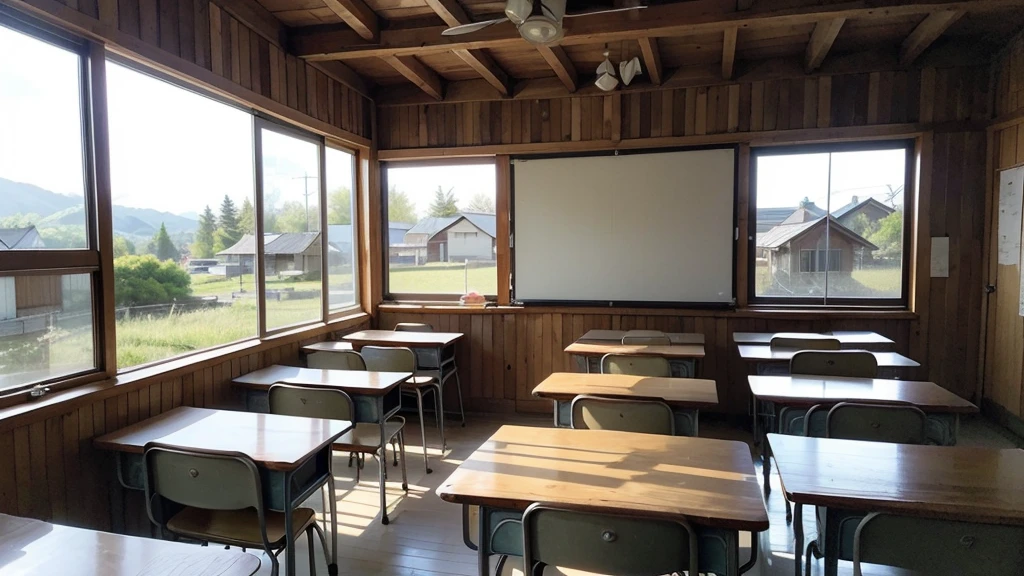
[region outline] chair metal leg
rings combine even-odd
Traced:
[[[280,568],[280,563],[277,557],[273,552],[267,550],[267,554],[271,562],[271,576],[279,576]]]
[[[337,561],[338,557],[337,552],[338,539],[337,516],[337,507],[334,476],[332,471],[328,478],[327,487],[328,485],[331,529],[332,538],[331,555],[328,564],[328,572],[330,576],[337,576],[338,572]],[[326,554],[326,541],[323,533],[320,533],[320,537]]]
[[[818,551],[817,540],[813,540],[807,544],[806,555],[806,559],[805,576],[810,576],[811,572],[812,562],[812,552],[814,556],[820,558],[820,552]]]
[[[786,512],[786,521],[791,523],[792,519],[792,510],[791,503],[784,497]]]
[[[316,575],[316,568],[314,547],[313,530],[315,523],[306,529],[307,540],[309,561],[309,575]]]
[[[403,491],[408,492],[408,484],[407,477],[406,460],[404,436],[404,429],[399,432],[397,436],[401,459],[402,483],[402,487]]]
[[[437,401],[438,411],[439,425],[438,427],[441,438],[442,454],[446,451],[446,442],[444,426],[444,415],[443,392],[442,385],[439,383],[434,386],[437,396],[436,403]]]
[[[423,394],[422,389],[416,389],[417,403],[418,412],[419,414],[424,461],[425,473],[430,474],[432,471],[429,466],[425,433],[425,421],[423,409]]]
[[[397,436],[391,439],[391,444],[393,455],[393,466],[398,466],[398,451],[396,443]]]
[[[462,427],[465,427],[466,423],[466,419],[464,410],[463,397],[461,387],[461,383],[456,365],[453,363],[452,367],[455,372],[455,376],[458,395],[461,420]]]

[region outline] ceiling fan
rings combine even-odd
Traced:
[[[523,38],[532,43],[539,44],[552,44],[561,39],[564,33],[562,22],[563,18],[637,10],[647,7],[642,5],[621,8],[603,9],[566,14],[567,0],[506,0],[505,9],[505,17],[451,27],[442,32],[442,36],[456,36],[475,32],[508,19],[514,24]]]

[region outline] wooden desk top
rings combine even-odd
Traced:
[[[661,400],[672,406],[690,408],[701,408],[712,407],[718,404],[717,386],[715,381],[689,378],[669,378],[647,377],[618,374],[553,373],[538,385],[533,391],[533,396],[567,402],[581,394],[609,397],[656,400]]]
[[[612,513],[634,513],[638,511],[666,519],[686,519],[697,524],[742,530],[761,531],[768,529],[768,518],[748,446],[741,442],[620,432],[615,431],[503,426],[460,465],[458,469],[437,489],[438,495],[447,502],[486,505],[506,509],[523,510],[535,502],[581,506]]]
[[[779,348],[773,349],[767,345],[739,345],[738,347],[741,359],[752,362],[788,362],[799,349],[783,349]],[[896,352],[890,352],[868,351],[876,357],[879,368],[897,368],[920,367],[919,363]]]
[[[314,387],[338,389],[350,394],[369,396],[383,396],[411,377],[413,373],[391,372],[375,372],[356,370],[317,369],[277,365],[272,366],[242,375],[232,381],[237,385],[246,388],[261,390],[269,390],[270,386],[277,382]]]
[[[302,350],[307,353],[320,352],[349,351],[353,349],[352,343],[347,342],[327,341],[323,341],[307,345],[302,347]]]
[[[182,574],[193,576],[249,576],[260,568],[260,560],[251,554],[208,547],[100,532],[52,524],[36,520],[0,514],[0,571],[6,576],[32,576],[47,575],[78,576],[166,576]]]
[[[433,347],[446,346],[463,337],[463,333],[425,332],[378,330],[365,330],[345,335],[344,340],[361,345],[397,346],[410,347]]]
[[[610,341],[621,343],[622,338],[628,333],[624,330],[606,330],[594,329],[585,333],[579,340],[597,343],[601,341]],[[669,337],[673,345],[686,344],[699,344],[703,345],[705,342],[705,336],[701,333],[674,333],[664,332],[664,334]],[[628,334],[639,336],[652,336],[661,334],[663,332],[647,330],[629,330]]]
[[[973,413],[979,411],[975,405],[932,382],[819,376],[763,376],[749,375],[748,379],[752,394],[758,399],[790,406],[809,406],[823,402],[910,403],[927,412],[958,413]]]
[[[658,356],[670,359],[687,358],[704,358],[705,352],[703,344],[690,344],[665,346],[657,345],[623,345],[619,343],[611,342],[604,343],[596,342],[585,343],[580,340],[563,349],[566,353],[584,356],[603,356],[607,354],[633,355],[640,356]]]
[[[773,337],[781,337],[811,339],[815,338],[828,339],[837,339],[843,345],[891,345],[896,343],[892,340],[875,332],[865,331],[834,331],[830,333],[818,334],[819,333],[786,332],[771,333],[763,332],[734,332],[733,337],[734,342],[738,344],[757,344],[768,345]]]
[[[888,512],[991,523],[1024,525],[1024,450],[995,448],[923,446],[768,434],[786,497],[794,503],[833,506],[848,510]]]
[[[186,448],[241,452],[249,456],[257,463],[271,470],[287,471],[295,469],[311,454],[330,444],[352,427],[352,423],[347,421],[305,418],[288,416],[187,407],[179,407],[154,417],[100,437],[94,440],[94,445],[99,449],[142,454],[146,444],[153,441]]]

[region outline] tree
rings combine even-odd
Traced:
[[[351,190],[346,187],[341,187],[328,194],[328,225],[352,224],[352,201]]]
[[[154,237],[152,241],[156,258],[161,261],[176,261],[180,257],[180,253],[173,243],[166,229],[165,225],[161,222],[161,227]]]
[[[415,206],[410,199],[407,193],[400,191],[393,185],[388,189],[388,221],[393,222],[416,223],[419,219]]]
[[[236,244],[241,238],[243,234],[239,226],[239,218],[237,210],[232,200],[226,194],[220,208],[220,215],[218,223],[218,228],[215,233],[214,252],[219,252]]]
[[[18,213],[4,218],[0,218],[0,228],[25,228],[34,225],[43,218],[38,214],[32,213],[24,214]]]
[[[282,207],[276,213],[276,226],[272,230],[275,232],[288,233],[298,233],[307,232],[310,228],[307,219],[307,213],[303,203],[296,201],[284,202]],[[317,227],[313,222],[312,230]]]
[[[896,210],[877,222],[878,229],[868,237],[869,241],[880,249],[874,252],[875,257],[886,258],[893,258],[900,257],[903,252],[903,225],[904,215],[902,205]]]
[[[429,216],[436,217],[447,217],[456,215],[459,211],[452,187],[446,193],[440,185],[437,189],[434,193],[434,199],[429,208]]]
[[[172,261],[161,262],[153,255],[129,255],[115,258],[114,265],[115,305],[120,306],[136,306],[169,303],[175,300],[188,297],[191,291],[189,274]]]
[[[42,227],[38,228],[38,232],[45,247],[49,249],[65,249],[84,248],[87,244],[84,227],[72,225],[58,225],[56,226]]]
[[[494,198],[483,193],[477,193],[472,198],[466,211],[471,212],[490,214],[496,213],[494,199]]]
[[[136,251],[135,245],[129,240],[123,236],[119,235],[115,235],[113,239],[113,255],[115,259],[123,256],[134,255]]]
[[[246,197],[243,202],[239,215],[238,224],[240,231],[244,234],[255,234],[255,218],[254,207],[248,196]]]
[[[204,212],[200,215],[198,227],[192,247],[192,255],[197,258],[211,258],[214,254],[215,235],[217,227],[216,217],[210,207],[206,206]]]

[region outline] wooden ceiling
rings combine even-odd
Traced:
[[[575,92],[592,93],[594,72],[607,49],[615,62],[638,56],[643,61],[643,74],[629,89],[651,89],[657,85],[714,80],[724,81],[766,66],[768,62],[790,62],[790,70],[810,72],[837,66],[888,68],[911,66],[925,58],[932,66],[971,59],[984,62],[1024,25],[1024,0],[975,0],[966,2],[873,0],[863,1],[821,0],[649,0],[647,8],[633,12],[587,16],[564,20],[566,35],[558,47],[539,47],[522,40],[509,21],[458,38],[439,35],[448,26],[502,16],[505,2],[489,0],[235,0],[256,2],[288,28],[291,53],[358,76],[375,89],[374,96],[381,105],[453,100],[554,96]],[[585,8],[622,6],[622,0],[569,0],[569,13]]]

